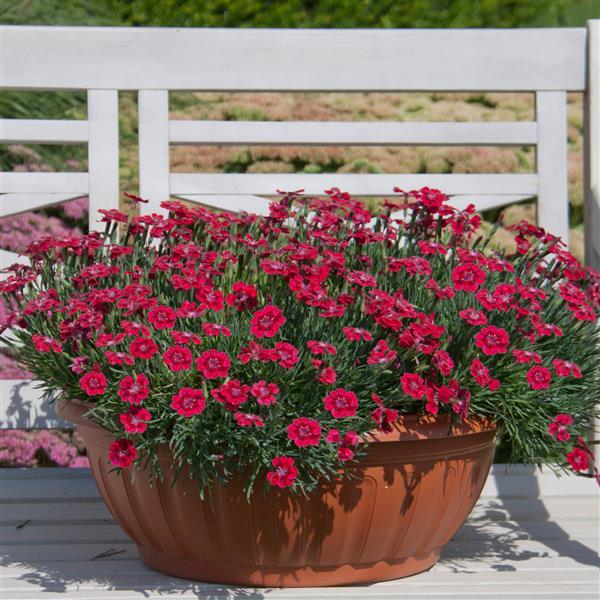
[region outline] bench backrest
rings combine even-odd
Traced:
[[[160,213],[159,203],[171,195],[224,209],[262,211],[268,205],[263,196],[273,195],[276,189],[304,189],[312,195],[334,186],[362,196],[388,196],[395,185],[408,190],[426,185],[444,190],[459,207],[473,201],[481,210],[536,196],[538,224],[568,240],[567,91],[586,92],[586,153],[585,196],[586,256],[589,263],[600,268],[600,98],[600,21],[590,21],[586,28],[497,30],[342,30],[163,29],[52,27],[1,27],[1,86],[8,89],[88,91],[88,121],[2,121],[2,142],[89,143],[89,173],[2,173],[3,216],[88,193],[92,220],[97,208],[114,206],[118,200],[118,170],[117,91],[138,91],[140,195],[151,200],[142,210]],[[173,121],[169,119],[169,90],[216,91],[373,91],[514,91],[535,93],[535,121],[498,123]],[[174,145],[481,145],[536,146],[536,173],[526,174],[236,174],[170,173],[169,146]],[[45,426],[57,423],[26,381],[1,382],[3,408],[0,412],[2,427]]]

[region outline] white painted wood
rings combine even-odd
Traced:
[[[98,89],[308,90],[476,90],[583,90],[585,86],[585,57],[586,31],[582,28],[407,30],[256,29],[126,28],[2,26],[1,42],[3,84],[6,88],[41,89]]]
[[[588,87],[585,94],[584,108],[585,112],[585,182],[584,214],[586,263],[600,272],[600,20],[588,21]]]
[[[0,194],[0,217],[4,217],[42,208],[78,198],[80,195],[69,194],[19,193],[8,193],[6,194]]]
[[[169,198],[169,147],[168,112],[168,92],[163,90],[140,90],[138,97],[139,127],[139,170],[140,192],[141,197],[149,200],[149,204],[140,204],[140,210],[142,214],[166,214],[165,210],[160,207],[160,203]]]
[[[292,190],[304,189],[305,193],[314,195],[322,194],[326,188],[337,187],[355,195],[394,196],[393,189],[396,185],[404,190],[418,189],[424,186],[439,188],[449,195],[462,194],[535,194],[537,190],[537,175],[531,174],[394,174],[376,175],[354,174],[220,174],[201,174],[173,173],[169,176],[172,195],[217,194],[232,194],[275,195],[277,189]]]
[[[538,225],[544,228],[547,232],[560,237],[568,244],[569,234],[569,211],[568,188],[567,153],[567,130],[566,93],[562,91],[546,91],[536,93],[536,118],[538,125],[537,168],[539,189],[537,203],[537,219]]]
[[[15,263],[28,265],[30,260],[26,257],[13,252],[8,251],[0,248],[0,272],[6,268]]]
[[[56,415],[54,408],[50,402],[50,398],[44,396],[39,390],[37,381],[4,379],[0,381],[0,429],[53,428],[72,428],[72,426]]]
[[[2,172],[0,175],[0,193],[22,193],[61,194],[84,195],[88,193],[88,174],[71,172],[65,173],[27,172]]]
[[[7,144],[19,143],[26,144],[79,144],[88,142],[88,122],[83,120],[50,120],[0,119],[0,143]]]
[[[119,142],[118,119],[118,95],[116,90],[90,90],[87,95],[89,131],[88,156],[89,182],[89,230],[104,230],[104,225],[98,223],[98,212],[99,208],[110,209],[119,209]]]
[[[220,194],[210,195],[180,195],[175,197],[197,203],[207,207],[230,212],[238,212],[245,211],[264,215],[269,213],[269,208],[270,200],[259,196],[254,196],[245,194],[233,195],[224,195]]]
[[[585,263],[600,272],[600,20],[588,21],[588,60],[587,87],[584,98],[584,121],[585,125],[584,140],[584,229]],[[588,438],[591,442],[595,440],[600,441],[600,418],[592,426]],[[600,443],[592,446],[596,466],[600,469]]]
[[[0,469],[2,511],[3,565],[0,574],[3,600],[63,597],[86,599],[121,600],[139,598],[224,598],[240,597],[297,599],[304,598],[419,598],[467,598],[492,600],[496,598],[596,599],[598,595],[598,491],[593,481],[572,475],[558,481],[548,469],[540,472],[530,467],[494,465],[483,494],[470,518],[444,550],[441,560],[429,571],[410,578],[371,585],[330,588],[271,589],[263,591],[186,581],[151,571],[140,562],[134,546],[115,524],[101,501],[89,469]],[[524,492],[534,495],[526,498],[509,497]],[[512,486],[506,495],[496,496],[507,486]],[[560,507],[560,512],[553,513],[552,508]]]
[[[403,145],[532,145],[537,141],[536,123],[532,122],[459,123],[453,122],[319,122],[299,121],[283,122],[237,121],[200,121],[170,120],[169,125],[169,141],[175,145]]]

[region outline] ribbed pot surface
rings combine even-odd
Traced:
[[[225,486],[216,485],[211,495],[202,501],[192,480],[181,475],[173,487],[170,477],[170,460],[167,451],[161,457],[165,478],[150,485],[146,471],[136,472],[132,482],[127,469],[122,477],[111,471],[107,453],[114,438],[99,426],[83,417],[87,407],[76,401],[58,406],[61,416],[75,423],[85,442],[96,483],[115,520],[136,543],[144,563],[167,574],[203,581],[252,586],[304,587],[363,583],[405,577],[430,568],[438,559],[442,549],[467,518],[480,494],[492,463],[495,428],[492,423],[474,419],[453,427],[447,418],[404,416],[389,434],[372,434],[366,457],[351,468],[353,478],[325,484],[308,498],[273,488],[264,494],[259,484],[249,503],[244,495],[242,479]]]

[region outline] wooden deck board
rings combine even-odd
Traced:
[[[167,598],[225,600],[243,599],[256,600],[310,598],[346,599],[371,598],[412,600],[469,598],[490,600],[516,598],[597,600],[600,595],[599,558],[599,494],[592,481],[570,477],[558,479],[550,472],[535,473],[531,468],[520,466],[507,470],[501,465],[496,465],[480,500],[468,521],[447,546],[439,563],[427,572],[410,578],[366,586],[334,588],[276,589],[251,589],[199,583],[165,576],[146,567],[139,559],[135,548],[115,523],[100,499],[88,469],[48,469],[40,470],[0,469],[2,566],[0,570],[0,595],[3,600],[35,600],[61,597],[76,600],[127,600]]]

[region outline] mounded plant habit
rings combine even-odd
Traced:
[[[515,227],[517,250],[512,256],[491,250],[490,237],[477,235],[480,220],[472,205],[462,212],[449,205],[440,191],[424,188],[385,203],[376,216],[338,189],[328,190],[325,201],[284,192],[270,207],[269,216],[220,214],[170,201],[163,203],[170,216],[131,217],[114,210],[101,211],[106,233],[66,239],[45,238],[27,248],[32,267],[16,266],[0,289],[14,309],[10,318],[22,362],[48,390],[90,403],[89,416],[115,435],[109,458],[118,469],[137,463],[160,474],[157,448],[169,445],[179,469],[186,466],[203,493],[217,480],[226,483],[238,470],[246,473],[249,492],[257,482],[309,492],[321,478],[332,478],[363,453],[362,435],[373,429],[387,430],[402,414],[449,414],[458,421],[472,415],[493,419],[502,427],[514,460],[530,463],[545,461],[583,473],[593,461],[584,438],[595,415],[600,385],[599,327],[600,275],[581,267],[559,239],[525,222]]]

